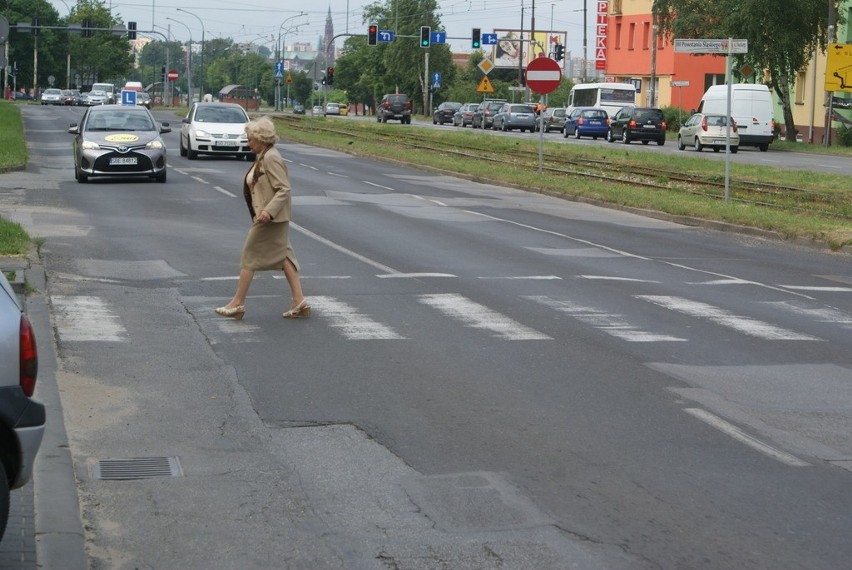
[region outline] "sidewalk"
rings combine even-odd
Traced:
[[[8,527],[0,546],[0,570],[39,569],[83,570],[87,567],[82,523],[80,517],[75,477],[65,429],[56,377],[56,357],[46,298],[46,285],[44,271],[33,248],[28,258],[0,257],[0,271],[15,271],[15,278],[9,281],[20,298],[35,330],[38,347],[39,370],[35,395],[47,408],[47,421],[44,437],[35,462],[33,478],[26,486],[11,492],[11,505]]]

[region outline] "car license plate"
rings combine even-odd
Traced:
[[[109,164],[112,165],[137,165],[137,157],[111,157]]]
[[[235,147],[237,146],[237,141],[233,140],[220,140],[216,142],[216,146]]]
[[[643,128],[648,129],[653,129],[657,127],[654,125],[649,125],[645,124],[647,125],[643,125]]]

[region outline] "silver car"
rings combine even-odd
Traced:
[[[725,115],[696,113],[689,118],[679,130],[677,144],[679,150],[684,150],[689,145],[699,152],[706,147],[712,148],[716,153],[726,148],[726,135],[728,128],[728,119]],[[731,153],[737,153],[740,140],[735,121],[730,118],[730,136],[729,143]]]
[[[46,105],[50,104],[55,105],[64,105],[64,100],[62,90],[54,88],[50,88],[44,90],[41,96],[40,101],[41,105]]]
[[[75,179],[80,183],[86,183],[90,177],[150,177],[161,183],[167,182],[166,146],[160,135],[172,131],[168,123],[158,123],[148,109],[141,106],[101,105],[87,108],[79,124],[73,122],[67,131],[74,135],[73,150]]]
[[[182,122],[180,138],[180,155],[192,160],[197,159],[199,155],[209,155],[228,156],[253,160],[255,156],[249,147],[245,127],[250,120],[246,110],[239,104],[219,102],[194,102]]]
[[[528,130],[531,132],[535,130],[536,126],[536,118],[535,109],[532,105],[522,104],[513,104],[505,103],[494,117],[492,123],[492,128],[496,130],[509,131],[507,130],[518,129],[522,132]]]
[[[100,90],[94,90],[83,94],[85,101],[85,105],[90,106],[99,105],[103,105],[108,103],[109,98],[108,94],[104,91]]]
[[[23,309],[20,301],[2,271],[0,271],[0,430],[4,435],[0,444],[0,452],[3,464],[0,469],[0,539],[6,528],[10,504],[10,491],[24,486],[31,479],[34,462],[44,434],[46,414],[44,405],[32,399],[35,387],[38,369],[38,349],[33,328]]]

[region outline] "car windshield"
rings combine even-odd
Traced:
[[[194,120],[198,122],[215,123],[238,123],[242,124],[247,122],[245,116],[240,110],[232,108],[202,107],[197,110],[195,116]]]
[[[85,130],[90,132],[93,131],[150,131],[155,130],[154,125],[150,118],[147,114],[139,113],[97,113],[92,115],[87,122]]]

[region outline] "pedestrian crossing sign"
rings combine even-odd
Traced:
[[[482,93],[493,93],[494,89],[490,81],[487,76],[484,76],[479,84],[476,89],[477,92]]]

